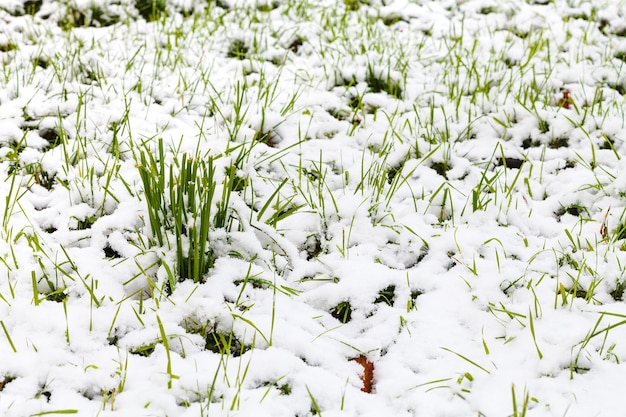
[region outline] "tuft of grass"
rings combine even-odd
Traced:
[[[616,301],[622,301],[623,299],[624,292],[626,289],[626,282],[624,281],[618,281],[615,285],[615,289],[610,292],[611,297]]]
[[[344,4],[347,11],[356,11],[360,9],[361,3],[359,0],[344,0]]]
[[[388,305],[393,307],[395,299],[395,285],[389,285],[389,286],[383,289],[378,293],[378,297],[375,299],[374,303],[384,303]]]
[[[228,48],[227,55],[228,58],[235,58],[241,60],[246,59],[249,51],[249,48],[246,44],[244,40],[238,39],[234,39],[230,44]]]
[[[59,19],[58,26],[64,30],[69,31],[77,27],[102,27],[112,25],[120,21],[120,16],[116,15],[110,15],[105,8],[100,5],[93,3],[85,9],[78,8],[70,4],[67,5],[63,17]]]
[[[277,387],[281,395],[289,395],[292,393],[292,389],[290,385],[287,383],[280,385]]]
[[[482,6],[478,11],[479,14],[486,15],[499,12],[498,11],[498,8],[493,6]]]
[[[413,310],[417,310],[417,299],[421,294],[422,296],[423,292],[417,289],[415,289],[411,291],[410,297],[407,301],[407,307],[406,309],[407,313]]]
[[[156,342],[155,342],[140,346],[136,348],[131,349],[128,351],[132,354],[141,356],[145,357],[149,357],[154,351],[156,346]]]
[[[0,52],[6,53],[7,52],[14,51],[18,49],[18,45],[15,43],[8,41],[10,42],[0,43]]]
[[[313,416],[317,416],[322,417],[322,414],[319,406],[315,398],[311,392],[308,386],[306,386],[306,389],[308,394],[311,401],[311,406],[310,411]]]
[[[172,363],[170,354],[170,350],[168,340],[168,338],[161,320],[158,314],[156,317],[159,330],[161,337],[161,341],[163,344],[166,352],[167,360],[166,372],[169,376],[168,385],[168,389],[172,389],[172,380],[180,378],[172,373]]]
[[[277,1],[269,1],[265,3],[259,2],[256,7],[256,8],[259,12],[266,13],[270,12],[270,11],[274,10],[280,6],[280,3]]]
[[[548,145],[550,149],[557,149],[565,147],[568,147],[569,143],[569,139],[565,137],[556,137],[551,140]]]
[[[626,223],[620,223],[615,229],[611,237],[612,241],[618,241],[626,239]]]
[[[166,0],[136,0],[135,5],[136,8],[139,13],[146,21],[150,22],[158,20],[166,13],[166,8],[167,4]]]
[[[171,249],[171,240],[175,241],[176,265],[174,270],[163,264],[169,275],[168,290],[173,292],[175,285],[174,273],[181,280],[191,279],[195,282],[200,282],[213,264],[213,259],[209,244],[209,230],[214,226],[220,228],[225,227],[229,219],[229,201],[235,179],[231,178],[224,186],[221,196],[214,210],[213,206],[217,195],[216,170],[213,157],[203,159],[200,155],[190,156],[185,154],[167,167],[165,163],[166,155],[162,140],[158,141],[157,158],[146,148],[141,150],[138,157],[139,163],[138,167],[144,188],[153,243],[159,246]]]
[[[529,409],[529,402],[531,399],[525,387],[523,397],[522,403],[518,405],[517,396],[515,390],[515,385],[512,385],[511,388],[512,398],[513,412],[512,417],[525,417],[527,412]],[[532,401],[537,402],[537,401],[533,396]]]
[[[580,362],[586,352],[587,347],[594,338],[600,336],[602,340],[599,350],[595,350],[601,356],[610,354],[613,346],[607,347],[610,332],[615,329],[625,325],[626,323],[626,316],[622,314],[603,311],[605,312],[599,312],[599,316],[593,328],[589,330],[583,339],[579,344],[578,352],[574,355],[575,346],[572,349],[572,357],[570,361],[570,379],[574,379],[574,373],[584,373],[590,369],[580,364]],[[605,322],[610,319],[610,323]]]
[[[252,346],[246,345],[236,337],[232,331],[227,333],[214,330],[212,330],[207,333],[205,340],[205,349],[224,355],[231,355],[234,357],[238,357],[253,348]]]
[[[566,214],[573,215],[571,216],[579,217],[585,214],[589,217],[589,211],[585,206],[578,204],[574,204],[566,207],[563,206],[557,210],[555,214],[559,218]]]
[[[330,314],[342,323],[347,323],[351,320],[352,312],[352,308],[349,301],[343,301],[331,309]]]
[[[386,71],[378,71],[370,64],[368,67],[366,77],[366,81],[371,92],[377,93],[384,92],[398,99],[402,99],[403,91],[400,83],[392,78],[390,71],[390,67],[387,67]]]
[[[305,38],[301,36],[296,36],[290,43],[287,48],[288,49],[295,54],[297,54],[306,41],[306,38]]]
[[[25,0],[23,4],[23,8],[25,13],[31,15],[35,15],[41,8],[43,4],[43,0]]]
[[[431,168],[438,174],[447,179],[447,173],[451,167],[449,165],[447,161],[444,161],[440,162],[432,162],[431,164]]]

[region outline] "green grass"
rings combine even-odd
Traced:
[[[135,6],[139,13],[145,20],[150,21],[154,21],[160,19],[162,15],[166,12],[167,3],[166,0],[136,0]]]
[[[222,191],[218,190],[216,169],[212,156],[204,157],[198,153],[192,156],[184,154],[168,166],[165,161],[166,155],[163,142],[159,141],[156,157],[149,149],[138,150],[138,167],[144,188],[150,228],[152,232],[153,244],[175,250],[176,262],[174,268],[164,264],[168,270],[169,280],[169,291],[173,291],[177,281],[189,279],[195,282],[200,282],[213,264],[209,236],[211,228],[224,228],[228,225],[230,217],[229,200],[235,178],[231,178],[229,182],[222,182]]]
[[[407,286],[384,277],[368,297],[374,311],[401,310],[400,329],[409,333],[423,309],[419,296],[443,287],[449,274],[458,278],[460,295],[489,313],[483,328],[504,327],[504,338],[485,330],[470,353],[451,345],[443,349],[460,362],[457,374],[416,386],[449,388],[455,396],[471,398],[472,383],[498,369],[494,353],[531,341],[533,360],[564,362],[548,349],[545,324],[549,315],[573,312],[592,317],[595,324],[573,351],[570,367],[571,378],[589,368],[586,357],[618,361],[624,319],[611,302],[623,300],[625,235],[624,194],[618,190],[621,154],[619,123],[623,120],[621,69],[626,54],[615,49],[620,29],[600,19],[598,10],[564,17],[553,26],[527,28],[515,21],[512,7],[484,5],[463,17],[450,8],[448,24],[430,26],[422,18],[378,9],[375,2],[346,0],[333,7],[291,0],[233,6],[227,1],[209,1],[192,7],[162,0],[131,0],[107,9],[64,2],[54,16],[42,16],[42,2],[28,1],[11,15],[36,14],[21,34],[2,41],[0,74],[10,101],[19,97],[21,109],[5,116],[20,127],[0,142],[0,162],[7,178],[2,184],[2,238],[10,245],[0,256],[6,270],[0,300],[11,309],[26,286],[29,302],[38,309],[50,303],[63,308],[66,344],[77,341],[72,315],[73,302],[89,303],[88,329],[95,332],[99,310],[115,303],[107,336],[117,347],[117,328],[128,310],[136,327],[149,328],[152,314],[160,337],[128,351],[149,357],[161,342],[168,357],[162,369],[173,389],[173,339],[161,321],[169,307],[182,304],[176,289],[211,287],[218,260],[246,265],[228,280],[229,296],[216,301],[226,314],[186,325],[186,334],[202,337],[203,348],[222,357],[220,375],[232,390],[220,405],[227,410],[243,409],[250,356],[262,344],[272,347],[281,299],[327,285],[338,289],[355,277],[330,273],[335,264],[371,256],[375,264],[407,275]],[[104,279],[79,260],[81,250],[91,245],[98,237],[109,273],[124,274],[122,295],[103,294]],[[319,315],[334,317],[339,328],[353,326],[362,312],[356,294],[342,294]],[[512,416],[524,416],[535,404],[535,388],[516,381],[511,387]],[[142,202],[135,219],[112,231],[106,224],[122,204]],[[442,280],[423,284],[422,260],[440,259]],[[110,40],[84,38],[85,28],[113,26]],[[14,353],[20,344],[6,319],[1,323],[6,344]],[[127,356],[119,361],[117,394],[122,392],[130,368]],[[271,378],[269,386],[287,396],[298,388]],[[197,389],[207,415],[215,387]],[[325,413],[310,388],[306,385],[311,415]],[[559,75],[580,65],[580,81],[564,82]],[[605,79],[585,78],[594,62],[608,74]],[[79,214],[47,212],[53,201],[69,209],[83,209]],[[30,91],[43,92],[50,105],[42,111],[36,104],[40,97]],[[550,223],[550,233],[534,225],[534,215]],[[136,19],[142,21],[150,35],[136,32]],[[273,294],[257,306],[254,294]],[[567,191],[555,190],[554,182],[573,187]],[[306,276],[297,275],[305,262],[309,265]],[[277,15],[291,24],[276,25]],[[310,98],[323,93],[319,103]]]

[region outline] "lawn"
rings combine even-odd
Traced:
[[[59,415],[100,416],[436,417],[621,416],[626,367],[626,163],[626,0],[0,0],[0,416],[12,417]]]

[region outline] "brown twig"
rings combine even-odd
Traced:
[[[361,391],[368,393],[372,392],[374,372],[374,366],[372,362],[368,360],[365,356],[362,355],[357,357],[350,359],[356,362],[362,366],[364,371],[361,377],[363,384]]]

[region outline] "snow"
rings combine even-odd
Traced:
[[[624,287],[626,205],[624,201],[624,63],[626,6],[619,2],[564,1],[408,0],[333,1],[165,0],[161,19],[146,22],[134,0],[50,1],[0,0],[0,365],[0,415],[14,417],[62,414],[85,416],[469,416],[620,416],[626,354]],[[161,139],[168,168],[184,156],[215,163],[216,205],[231,165],[241,183],[228,200],[228,227],[210,229],[209,246],[214,263],[199,280],[169,281],[177,266],[175,244],[158,246],[153,238],[139,159],[141,152],[157,153]],[[360,355],[374,364],[373,391],[362,392]],[[246,48],[232,52],[235,39]]]

